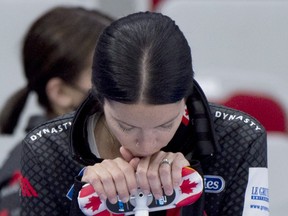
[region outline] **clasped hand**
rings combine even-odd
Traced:
[[[130,195],[135,195],[138,187],[147,195],[151,192],[157,200],[163,195],[163,190],[166,196],[173,194],[173,188],[179,186],[182,178],[181,174],[182,168],[189,165],[189,163],[182,153],[175,153],[160,151],[150,156],[141,158],[133,156],[128,150],[121,146],[120,150],[122,157],[118,157],[114,159],[106,159],[92,166],[88,166],[85,170],[82,179],[83,182],[89,183],[93,186],[99,197],[103,200],[109,199],[110,202],[114,204],[117,202],[117,194],[122,202],[128,202]]]

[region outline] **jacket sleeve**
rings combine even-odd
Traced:
[[[248,169],[248,176],[244,176],[247,181],[247,185],[245,191],[244,204],[242,216],[256,215],[259,216],[269,216],[269,193],[268,178],[267,155],[267,139],[265,131],[260,138],[255,140],[255,141],[251,146],[247,154],[247,159],[243,165],[245,168],[245,163],[247,163]]]
[[[263,133],[251,142],[248,149],[243,148],[243,153],[239,159],[238,167],[235,169],[235,173],[227,183],[228,183],[225,187],[225,194],[222,201],[223,205],[222,212],[218,215],[251,216],[249,215],[265,216],[269,216],[268,174],[267,163],[267,143],[266,132]]]
[[[44,216],[59,215],[68,215],[67,207],[66,209],[64,206],[69,204],[69,200],[65,201],[67,199],[59,199],[59,193],[62,193],[61,189],[61,185],[59,185],[59,190],[52,188],[51,184],[56,180],[57,176],[53,176],[53,173],[48,174],[47,170],[49,170],[48,166],[40,160],[41,154],[44,152],[39,152],[28,143],[24,139],[23,144],[21,163],[21,170],[22,174],[21,187],[21,195],[20,199],[21,203],[21,216],[32,215],[40,215]],[[49,149],[48,145],[46,150],[48,153]],[[45,143],[41,143],[42,147]]]

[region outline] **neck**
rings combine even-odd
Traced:
[[[120,150],[119,152],[120,146],[121,146],[119,142],[110,131],[107,125],[104,114],[102,115],[101,115],[98,121],[94,130],[95,137],[96,143],[99,153],[100,157],[104,159],[113,159],[116,157],[121,157]]]

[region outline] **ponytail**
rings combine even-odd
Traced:
[[[30,91],[28,87],[26,87],[19,90],[15,93],[12,96],[6,103],[2,109],[0,115],[0,134],[13,134],[15,128],[26,103],[28,96]]]

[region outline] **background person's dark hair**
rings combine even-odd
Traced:
[[[26,102],[28,96],[31,91],[35,91],[38,97],[38,102],[48,113],[52,110],[45,90],[47,82],[54,77],[58,77],[67,83],[72,85],[76,83],[77,79],[80,75],[80,71],[87,67],[87,61],[94,51],[98,37],[105,27],[111,23],[113,19],[98,11],[94,10],[90,10],[78,7],[55,7],[47,12],[33,23],[23,40],[22,58],[24,70],[27,81],[27,86],[15,93],[7,102],[1,112],[0,117],[0,133],[5,134],[12,134]]]
[[[104,98],[125,103],[133,103],[142,102],[150,104],[166,104],[176,102],[186,97],[191,93],[193,86],[193,75],[191,52],[188,43],[183,34],[173,20],[168,17],[161,14],[149,12],[139,12],[120,19],[114,22],[108,27],[104,31],[100,37],[96,47],[93,64],[92,82],[93,86],[93,92],[99,101],[103,104]]]

